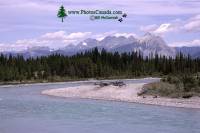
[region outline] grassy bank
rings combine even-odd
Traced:
[[[163,77],[163,78],[160,82],[154,83],[149,84],[145,85],[143,89],[138,95],[149,95],[165,97],[176,98],[189,98],[195,96],[200,96],[200,77],[197,75],[181,75],[177,76],[169,76]]]

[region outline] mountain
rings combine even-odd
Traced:
[[[44,47],[36,46],[38,47],[33,47],[29,48],[26,50],[18,52],[14,51],[10,51],[8,52],[6,51],[1,53],[7,56],[11,55],[14,56],[21,55],[25,57],[23,58],[30,58],[30,57],[34,58],[43,56],[47,56],[51,54],[51,51],[49,47]]]
[[[180,52],[186,55],[188,55],[188,53],[191,57],[196,58],[200,57],[200,47],[196,46],[192,47],[188,47],[184,46],[185,47],[177,47],[175,48],[177,53],[181,53]]]
[[[79,52],[83,52],[87,50],[90,50],[96,47],[100,50],[103,48],[111,52],[117,52],[121,53],[125,52],[140,51],[144,56],[148,56],[152,54],[154,55],[156,53],[160,55],[171,56],[175,56],[177,52],[181,52],[185,54],[189,54],[193,57],[200,57],[200,47],[173,47],[169,47],[163,39],[159,36],[154,35],[149,33],[146,34],[140,38],[136,38],[132,36],[127,37],[121,36],[115,37],[117,36],[108,36],[101,40],[100,40],[89,38],[80,42],[77,44],[70,44],[62,48],[60,48],[56,50],[51,50],[50,48],[46,47],[36,47],[28,48],[27,50],[19,52],[4,52],[2,53],[8,55],[10,54],[15,56],[19,54],[24,56],[26,58],[33,57],[33,58],[41,56],[47,56],[51,54],[52,54],[73,55]]]
[[[152,35],[154,34],[147,33],[141,38],[132,42],[132,43],[117,47],[111,50],[113,51],[124,52],[141,51],[144,56],[148,56],[152,53],[154,54],[156,53],[160,55],[171,56],[175,56],[176,52],[174,48],[168,46],[162,38],[158,36]]]
[[[89,38],[83,41],[82,41],[76,45],[72,44],[69,45],[63,48],[61,48],[53,52],[54,53],[58,53],[64,55],[71,55],[75,54],[79,52],[84,52],[85,50],[89,50],[96,47],[99,49],[101,49],[103,48],[107,50],[108,51],[112,51],[110,50],[116,47],[122,46],[133,42],[137,40],[133,37],[129,37],[127,38],[123,36],[118,37],[112,36],[108,36],[103,39],[104,40],[98,41],[99,40]]]
[[[115,37],[117,36],[109,36],[105,37],[102,41],[99,42],[100,46],[104,47],[104,48],[109,50],[114,48],[117,47],[132,43],[133,42],[137,41],[136,40],[133,36],[127,37],[127,38],[123,36]]]
[[[116,51],[120,53],[126,52],[139,51],[145,56],[149,56],[151,53],[154,54],[156,53],[160,55],[171,56],[175,56],[176,52],[174,48],[168,46],[162,38],[158,36],[152,35],[154,34],[147,33],[141,38],[137,39],[132,36],[128,37],[120,36],[119,37],[113,36],[108,36],[104,38],[105,39],[99,41],[95,39],[87,39],[83,41],[76,45],[70,44],[72,45],[69,45],[64,48],[60,49],[54,52],[61,54],[68,55],[72,55],[78,52],[82,52],[86,50],[89,50],[95,47],[97,47],[100,49],[104,48],[105,49],[108,51],[112,52],[116,52]]]
[[[51,54],[51,51],[49,47],[32,47],[30,48],[29,48],[25,51],[21,52],[21,55],[25,56],[27,58],[32,57],[36,57],[47,56]]]

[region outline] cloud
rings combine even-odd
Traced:
[[[91,32],[77,32],[69,34],[68,34],[64,31],[56,31],[58,32],[47,33],[37,38],[32,39],[28,39],[18,40],[16,42],[12,43],[1,43],[0,46],[0,51],[9,51],[7,50],[14,51],[21,51],[25,50],[29,48],[36,47],[49,47],[52,49],[57,49],[61,47],[64,47],[72,43],[75,44],[87,38],[91,35]]]
[[[154,24],[143,26],[140,27],[140,30],[144,32],[149,32],[160,35],[164,35],[165,33],[174,32],[180,32],[184,33],[187,32],[185,33],[192,32],[199,32],[200,30],[200,14],[195,16],[194,16],[188,19],[183,20],[179,19],[176,19],[172,21],[160,24],[161,25]]]
[[[16,43],[1,43],[0,46],[0,52],[7,51],[18,51],[25,50],[25,48],[24,44],[17,44],[16,46]]]
[[[141,26],[140,29],[141,31],[146,32],[154,32],[158,27],[159,26],[155,24],[151,24],[153,25]]]
[[[161,35],[161,36],[165,34],[165,33],[177,31],[178,30],[178,26],[174,24],[168,23],[164,23],[160,25],[158,25],[154,24],[145,26],[141,26],[140,29],[141,31],[153,33],[157,35]]]
[[[88,37],[92,34],[91,32],[87,32],[81,33],[83,32],[79,32],[75,33],[72,33],[67,36],[67,39],[75,39],[73,38],[78,39],[80,38],[80,39]]]
[[[199,32],[200,30],[200,15],[197,15],[189,19],[187,23],[184,25],[183,29],[189,32]]]
[[[127,38],[131,36],[136,37],[134,38],[138,38],[138,36],[136,34],[132,33],[115,33],[114,36],[119,37],[119,36],[123,36]]]
[[[200,40],[199,39],[196,39],[191,41],[175,42],[168,45],[170,46],[175,47],[190,46],[200,46]]]
[[[196,20],[198,21],[193,21],[185,25],[184,24],[184,29],[191,32],[192,30],[192,32],[196,31],[200,31],[200,20]]]
[[[57,31],[59,32],[47,33],[41,36],[42,39],[57,40],[58,40],[62,39],[60,40],[65,39],[67,38],[66,32],[64,31]]]
[[[67,33],[64,31],[57,31],[59,32],[47,33],[41,36],[41,39],[52,40],[76,40],[86,38],[90,36],[91,34],[91,32],[77,32],[69,34],[65,34]]]
[[[99,33],[92,36],[94,38],[95,38],[99,41],[103,40],[106,36],[112,36],[118,32],[116,31],[108,31],[110,32]]]
[[[174,31],[178,28],[176,26],[170,23],[164,23],[166,24],[162,24],[153,32],[156,34],[163,34]]]

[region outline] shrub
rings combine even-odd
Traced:
[[[168,76],[166,81],[170,83],[171,84],[179,84],[181,81],[178,77],[174,76]]]
[[[191,98],[193,95],[193,93],[184,93],[182,97],[183,98]]]
[[[176,93],[176,86],[174,84],[170,84],[166,82],[160,82],[156,83],[153,83],[146,86],[145,87],[146,89],[145,94],[150,95],[157,95],[167,97],[165,96],[169,97],[168,96],[170,97]]]
[[[189,98],[193,96],[200,96],[200,78],[197,76],[189,75],[185,75],[183,76],[168,76],[162,79],[161,82],[148,84],[149,85],[145,85],[143,91],[142,91],[137,95],[157,95],[166,97],[177,98],[181,97],[182,98]]]
[[[198,86],[196,80],[193,76],[183,76],[182,81],[184,85],[184,90],[185,92],[189,92],[193,89],[191,88],[194,88]]]

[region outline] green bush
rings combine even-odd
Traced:
[[[185,75],[183,76],[168,76],[162,79],[161,82],[156,83],[152,83],[144,86],[144,88],[141,94],[139,95],[157,95],[165,97],[177,98],[181,97],[182,98],[189,98],[193,96],[200,96],[200,78],[197,76],[189,75]]]
[[[191,98],[194,94],[190,92],[191,93],[184,93],[182,96],[182,98]]]
[[[175,76],[168,76],[166,81],[170,83],[171,84],[179,84],[181,82],[179,78]]]
[[[174,94],[176,94],[177,90],[176,91],[176,86],[174,84],[170,84],[166,82],[160,82],[156,83],[153,83],[146,86],[145,85],[146,91],[145,91],[146,93],[144,94],[149,95],[155,95],[167,97],[170,96],[168,97],[173,97],[171,96],[175,97]]]
[[[185,92],[189,92],[193,90],[192,89],[197,87],[198,85],[196,79],[192,76],[184,76],[182,79],[182,81],[184,85],[184,90]]]

